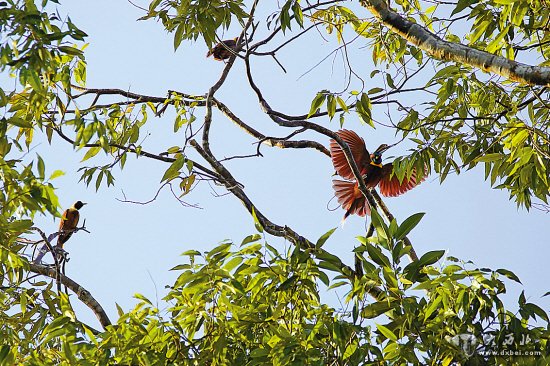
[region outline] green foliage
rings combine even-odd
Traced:
[[[141,294],[136,307],[128,312],[120,308],[116,323],[98,332],[79,322],[66,295],[52,290],[53,281],[28,282],[27,238],[36,213],[57,214],[59,203],[51,181],[62,174],[39,155],[27,154],[36,135],[43,134],[51,143],[54,132],[84,154],[80,170],[83,184],[114,186],[113,167],[124,168],[128,155],[153,157],[141,149],[142,130],[151,115],[160,115],[168,107],[175,109],[173,132],[180,135],[196,121],[195,109],[204,106],[205,97],[170,93],[168,98],[134,98],[129,102],[79,108],[75,101],[86,94],[85,34],[70,21],[53,14],[46,0],[39,7],[32,1],[0,0],[0,71],[9,73],[17,83],[13,90],[0,90],[0,185],[0,364],[48,365],[143,364],[165,365],[230,364],[318,365],[489,364],[548,364],[548,316],[545,310],[520,295],[515,313],[503,301],[507,281],[521,282],[511,270],[478,268],[433,249],[408,264],[404,259],[413,252],[405,237],[416,228],[424,214],[420,212],[400,222],[386,222],[376,210],[372,210],[373,236],[358,238],[360,244],[354,251],[356,265],[353,271],[338,257],[323,248],[335,229],[325,232],[314,245],[281,250],[262,236],[272,228],[262,226],[255,208],[250,209],[259,234],[249,235],[239,246],[225,241],[207,252],[191,251],[184,253],[184,262],[172,269],[179,274],[164,298],[171,306],[163,312]],[[518,204],[530,208],[534,199],[547,203],[549,192],[548,90],[495,79],[460,63],[426,60],[424,53],[375,20],[357,16],[353,6],[327,4],[304,8],[297,0],[282,2],[266,23],[286,37],[309,22],[319,24],[343,46],[350,47],[349,33],[368,45],[375,68],[361,85],[337,92],[322,90],[313,98],[306,119],[340,116],[341,126],[351,117],[373,127],[381,125],[393,128],[414,147],[410,154],[393,162],[398,179],[437,172],[443,182],[449,174],[482,165],[490,185],[509,191]],[[448,39],[515,60],[533,49],[548,64],[550,37],[547,27],[550,11],[544,1],[484,1],[460,0],[454,4],[403,0],[390,4],[402,15]],[[243,1],[154,0],[143,19],[159,19],[167,31],[174,33],[175,49],[185,40],[203,39],[209,47],[233,23],[245,24],[252,11]],[[159,179],[161,184],[179,183],[181,195],[188,194],[196,183],[194,164],[185,153],[190,141],[153,156],[167,165]],[[515,358],[505,354],[467,354],[460,341],[465,334],[477,338],[479,352],[494,349],[484,338],[493,339],[499,350],[537,351],[538,357]],[[328,305],[341,290],[347,291],[340,310]],[[420,93],[426,102],[416,105],[406,93]],[[398,106],[391,115],[379,109],[394,104]],[[418,74],[421,80],[411,85]]]
[[[255,234],[244,239],[240,245],[225,241],[207,252],[190,251],[183,254],[185,261],[172,269],[179,274],[164,299],[171,306],[163,312],[157,309],[149,299],[137,293],[138,305],[127,313],[120,308],[117,323],[96,334],[77,321],[65,295],[57,296],[48,288],[40,290],[11,287],[0,290],[1,300],[0,317],[8,327],[0,327],[2,343],[1,361],[22,364],[72,364],[80,362],[87,364],[246,364],[361,365],[366,364],[448,364],[467,360],[472,364],[512,364],[510,356],[484,356],[479,352],[493,349],[487,339],[494,341],[500,351],[542,352],[536,357],[522,359],[544,363],[548,354],[548,314],[537,305],[527,302],[523,294],[518,298],[519,312],[515,314],[505,308],[501,298],[507,288],[500,275],[518,280],[511,271],[479,269],[450,257],[440,264],[444,254],[441,250],[425,253],[419,261],[406,265],[401,262],[408,252],[402,240],[392,236],[394,232],[404,233],[419,219],[417,214],[400,224],[377,223],[377,236],[359,239],[362,244],[356,251],[365,275],[350,278],[341,268],[325,269],[306,252],[298,249],[281,252]],[[462,334],[472,334],[478,341],[478,353],[469,356],[453,339]],[[349,290],[342,310],[325,304],[324,297],[332,297],[341,285]],[[331,289],[320,297],[320,286],[330,275]],[[373,286],[382,290],[376,300],[371,297]],[[331,235],[332,229],[319,239],[319,246]],[[538,320],[539,326],[529,325],[529,320]]]
[[[494,187],[507,190],[518,205],[530,208],[534,198],[546,205],[550,191],[548,170],[550,153],[547,132],[548,120],[547,89],[491,80],[480,71],[457,63],[426,62],[420,50],[378,23],[357,18],[351,10],[340,6],[331,6],[314,12],[314,19],[324,21],[328,35],[335,33],[340,43],[347,26],[370,43],[374,65],[385,66],[390,72],[372,71],[369,85],[385,85],[369,89],[367,94],[371,101],[360,98],[354,107],[361,120],[372,125],[375,113],[371,103],[383,104],[384,98],[403,89],[422,90],[431,100],[419,106],[400,100],[399,108],[402,112],[398,121],[391,124],[406,137],[416,144],[416,152],[397,161],[399,178],[412,172],[415,166],[417,172],[431,165],[443,182],[450,172],[457,174],[464,168],[470,169],[483,162],[487,179]],[[548,65],[549,45],[549,33],[544,31],[550,15],[549,7],[542,1],[497,1],[487,2],[460,0],[454,7],[449,4],[434,4],[415,1],[401,1],[395,4],[398,13],[408,15],[408,19],[425,26],[428,30],[445,29],[442,37],[453,42],[469,43],[473,47],[504,56],[512,60],[527,56],[528,52],[536,49],[543,60],[539,65]],[[422,67],[430,63],[437,70],[429,76],[420,70],[404,72],[400,65],[410,65],[416,63]],[[460,33],[453,33],[455,27],[447,27],[444,19],[450,19],[451,24],[460,21]],[[417,71],[425,77],[423,82],[414,82],[413,78]],[[360,94],[352,91],[349,96]]]
[[[174,32],[174,49],[178,48],[183,40],[196,40],[202,36],[209,47],[218,42],[216,38],[216,31],[219,29],[228,29],[231,23],[235,19],[242,24],[249,15],[244,11],[245,6],[242,0],[235,1],[233,0],[201,0],[197,1],[183,0],[172,1],[162,0],[154,0],[149,6],[149,13],[140,19],[144,20],[154,18],[161,20],[167,31]]]

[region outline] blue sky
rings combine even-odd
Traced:
[[[63,208],[78,200],[88,202],[81,215],[91,233],[77,232],[65,247],[71,259],[67,266],[67,274],[91,292],[107,311],[112,321],[116,320],[115,302],[128,311],[135,303],[134,294],[139,292],[153,300],[162,298],[166,293],[164,286],[172,283],[177,274],[168,270],[184,260],[179,254],[190,249],[207,250],[226,238],[238,242],[255,231],[252,220],[240,202],[230,195],[215,198],[209,185],[203,184],[185,198],[186,202],[199,204],[201,209],[182,207],[166,189],[149,205],[122,204],[123,192],[129,200],[145,201],[154,197],[167,164],[130,157],[123,172],[115,171],[116,185],[107,189],[103,186],[96,194],[94,185],[87,188],[79,181],[79,162],[83,154],[54,136],[53,146],[37,140],[35,150],[45,158],[48,170],[62,169],[68,174],[54,181]],[[418,187],[402,196],[384,200],[399,222],[417,212],[426,212],[425,217],[409,237],[419,255],[427,251],[445,249],[449,255],[474,262],[479,267],[504,268],[514,271],[525,285],[526,295],[532,301],[548,309],[549,300],[539,298],[549,289],[544,275],[548,256],[549,215],[538,211],[518,210],[505,191],[493,190],[483,178],[482,167],[450,177],[440,186],[438,176],[432,175]],[[88,66],[88,86],[92,88],[119,88],[148,95],[163,96],[171,89],[194,94],[204,94],[219,76],[224,64],[203,58],[207,50],[204,42],[184,43],[174,53],[172,37],[156,21],[135,21],[144,14],[126,1],[64,1],[59,8],[61,14],[69,14],[73,22],[89,34],[86,55]],[[245,187],[245,191],[261,211],[277,224],[289,226],[312,241],[340,223],[343,210],[327,211],[327,202],[332,198],[331,177],[334,170],[328,157],[311,150],[284,150],[263,146],[264,158],[227,161],[227,166]],[[289,72],[285,75],[269,57],[254,61],[253,66],[257,81],[272,107],[290,114],[306,113],[316,92],[323,89],[338,90],[343,88],[341,65],[334,67],[330,58],[306,76],[298,78],[334,49],[335,42],[325,42],[316,33],[278,55]],[[290,132],[276,127],[261,111],[245,80],[243,62],[238,59],[225,84],[216,96],[241,118],[265,133],[283,136]],[[214,115],[211,141],[213,152],[220,158],[234,154],[249,154],[255,151],[254,141],[216,111]],[[145,150],[159,153],[183,140],[183,133],[173,135],[173,113],[169,112],[159,119],[150,119],[140,136],[150,133],[143,145]],[[349,264],[353,263],[351,251],[357,244],[355,237],[364,234],[364,218],[351,217],[344,228],[339,228],[324,247]],[[359,123],[355,117],[347,117],[345,128],[357,130],[373,151],[380,143],[397,141],[392,132],[379,126],[376,130]],[[372,68],[369,49],[361,48],[352,56],[359,71],[367,80]],[[99,326],[94,316],[73,297],[78,317],[93,326]],[[58,224],[49,218],[37,217],[37,224],[49,233],[55,231]],[[336,118],[331,122],[327,119],[315,121],[334,130],[340,128]],[[278,238],[266,237],[269,242],[281,248],[288,244]],[[400,155],[407,152],[400,144],[388,155]],[[334,307],[339,307],[335,294],[325,296]],[[510,283],[511,294],[517,295],[521,288]],[[106,162],[104,156],[85,164]],[[232,38],[237,34],[229,32],[225,38]],[[219,187],[215,187],[218,193],[226,193]],[[339,289],[342,298],[346,289]],[[507,295],[511,306],[514,299]]]

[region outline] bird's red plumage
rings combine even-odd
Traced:
[[[395,174],[392,175],[393,167],[392,163],[385,164],[380,167],[372,162],[377,156],[380,162],[380,155],[370,155],[366,147],[364,140],[353,131],[347,130],[341,130],[336,133],[348,146],[352,154],[354,160],[365,182],[368,189],[373,188],[379,185],[381,194],[390,197],[394,197],[404,193],[422,182],[424,177],[419,181],[415,170],[409,178],[405,177],[401,183]],[[347,160],[344,151],[333,138],[330,142],[330,149],[333,165],[338,175],[351,181],[333,180],[333,187],[338,201],[346,212],[344,219],[351,214],[356,214],[360,216],[370,215],[370,208],[368,202],[359,189],[352,170]],[[382,151],[386,149],[385,145],[376,150]]]
[[[365,144],[364,140],[353,131],[347,130],[341,130],[336,133],[349,147],[353,157],[361,173],[364,175],[363,168],[369,165],[371,160]],[[330,148],[333,165],[338,175],[346,179],[354,179],[354,176],[343,150],[333,138],[330,142]]]

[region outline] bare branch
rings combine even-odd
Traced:
[[[315,141],[304,140],[298,141],[287,141],[287,139],[293,136],[285,138],[268,137],[247,124],[238,117],[224,104],[215,98],[213,98],[213,102],[219,110],[229,118],[229,119],[246,132],[256,138],[262,143],[266,144],[273,147],[286,148],[312,148],[317,150],[330,157],[330,154],[326,148],[321,144]]]
[[[54,239],[47,238],[45,234],[40,228],[36,227],[32,227],[31,230],[37,231],[40,235],[41,236],[43,241],[44,241],[44,244],[49,252],[52,253],[54,260],[54,267],[56,275],[57,276],[53,277],[56,281],[57,289],[59,294],[61,292],[61,288],[60,277],[61,276],[60,265],[58,258],[54,251],[53,247],[49,241]],[[40,261],[40,252],[37,257],[36,261]],[[36,243],[40,243],[40,240],[39,242]]]
[[[50,277],[59,281],[77,295],[78,299],[88,307],[96,316],[104,329],[112,324],[103,308],[91,294],[90,292],[68,277],[56,271],[56,269],[51,267],[32,263],[29,263],[29,270],[35,273]]]

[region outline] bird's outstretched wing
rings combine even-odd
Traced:
[[[365,141],[353,131],[349,130],[341,130],[336,132],[343,141],[347,143],[351,151],[353,157],[360,171],[370,163],[370,155],[366,148]],[[330,140],[330,149],[333,165],[337,173],[342,177],[348,179],[353,179],[355,178],[343,151],[335,140]]]
[[[419,180],[415,169],[410,178],[404,177],[403,181],[399,183],[399,180],[395,174],[392,176],[393,167],[393,163],[388,163],[383,165],[382,172],[382,177],[379,183],[379,186],[381,194],[387,197],[394,197],[402,194],[408,191],[413,188],[419,184],[425,179],[425,175]]]

